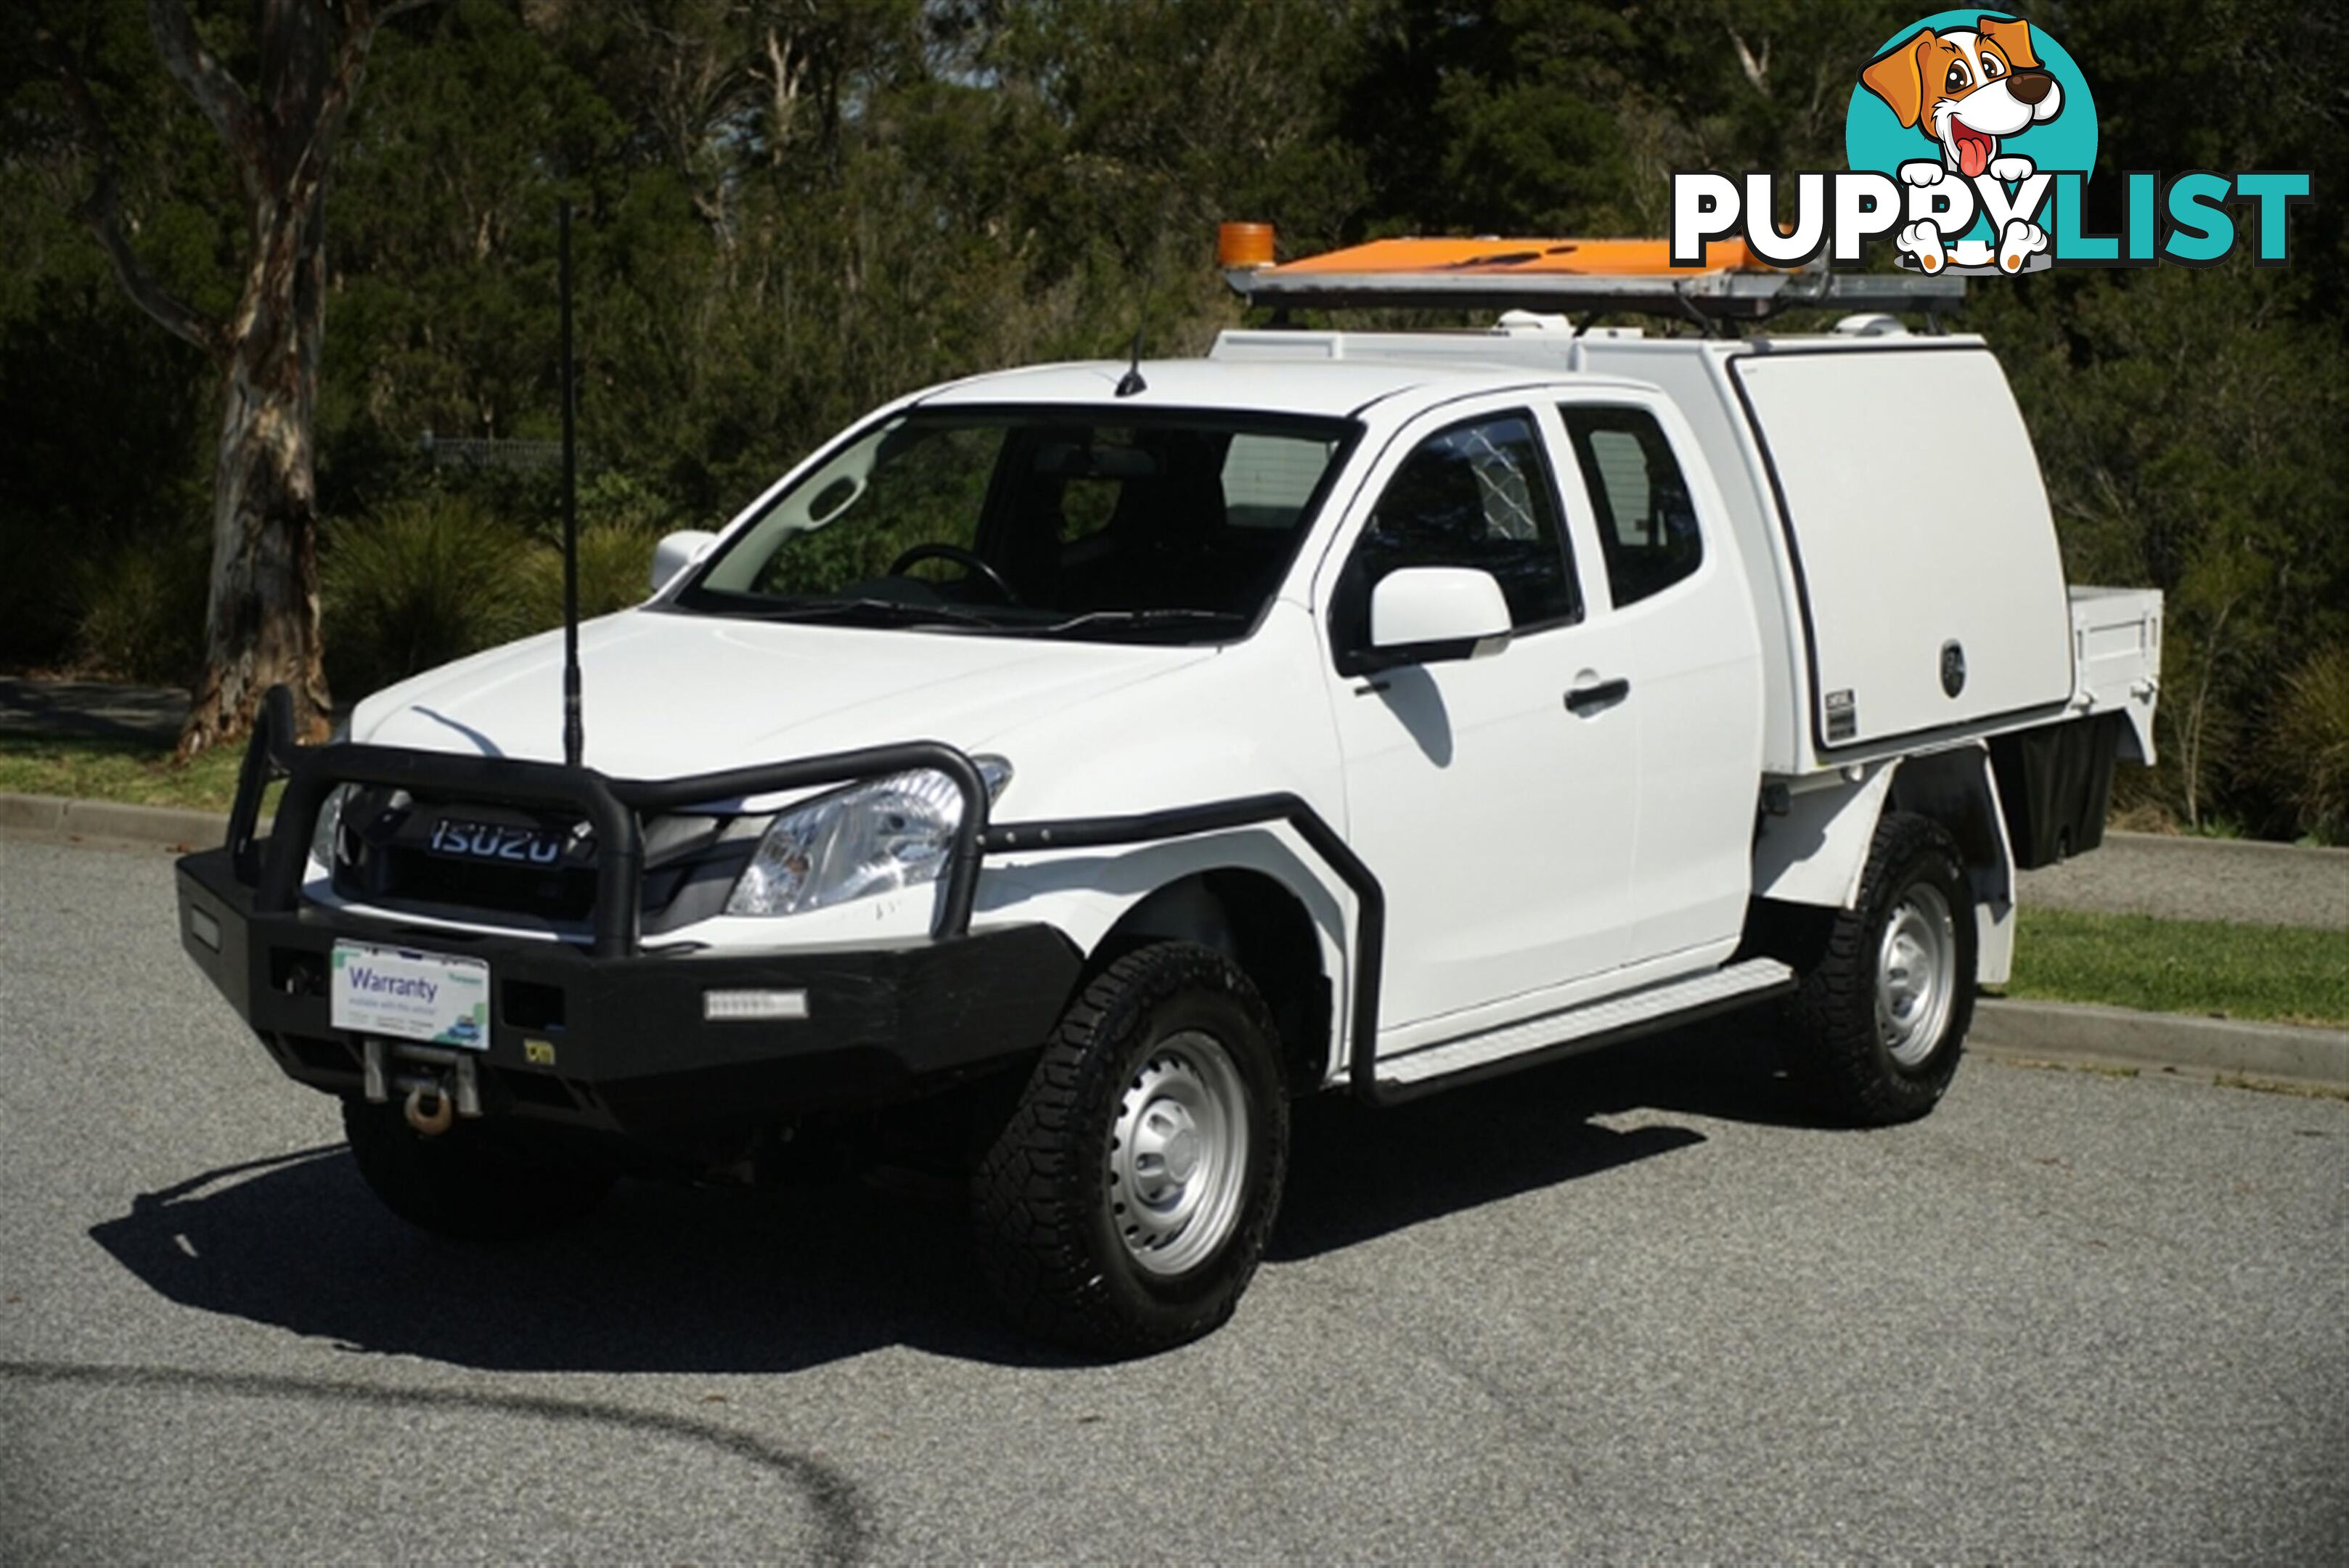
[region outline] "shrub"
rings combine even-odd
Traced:
[[[202,661],[209,571],[207,557],[200,541],[168,536],[125,544],[78,566],[73,576],[77,657],[95,673],[153,685],[190,684]]]
[[[649,595],[649,573],[654,548],[665,530],[643,523],[616,519],[582,523],[579,533],[579,608],[582,620],[641,603]],[[538,630],[560,625],[563,618],[563,563],[559,535],[553,541],[533,545],[523,576],[523,599],[528,629]]]
[[[678,512],[648,487],[608,469],[583,479],[579,502],[579,606],[583,620],[637,605],[648,597],[651,557],[659,538],[688,524]],[[526,618],[531,629],[543,629],[562,624],[563,580],[560,524],[551,514],[539,531],[527,572]]]
[[[2336,643],[2320,649],[2285,680],[2271,711],[2264,748],[2269,774],[2295,809],[2300,829],[2329,843],[2349,842],[2349,645]]]
[[[0,667],[43,668],[71,663],[78,656],[81,574],[90,566],[91,543],[57,529],[47,519],[0,503]]]
[[[527,598],[532,580],[529,542],[522,531],[460,497],[432,495],[393,504],[369,516],[329,527],[320,562],[328,675],[342,706],[403,677],[514,638],[530,629]]]

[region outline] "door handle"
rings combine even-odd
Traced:
[[[1629,695],[1630,682],[1626,678],[1617,678],[1569,690],[1565,696],[1565,707],[1578,715],[1588,715],[1603,710],[1625,700]]]

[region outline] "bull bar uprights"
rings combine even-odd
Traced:
[[[309,747],[295,743],[291,692],[280,685],[268,691],[254,728],[230,817],[227,841],[237,879],[255,888],[255,909],[266,914],[295,909],[310,843],[328,794],[341,784],[367,784],[532,807],[577,809],[592,825],[596,839],[596,889],[591,951],[599,958],[626,957],[638,951],[643,856],[641,814],[922,769],[935,769],[956,785],[965,802],[948,857],[932,935],[953,938],[968,931],[988,805],[987,789],[974,763],[959,749],[936,742],[905,742],[658,781],[616,781],[589,767],[351,743]],[[278,777],[287,782],[267,839],[257,839],[262,794]]]

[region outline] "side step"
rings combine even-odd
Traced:
[[[1380,1100],[1398,1098],[1516,1069],[1688,1023],[1794,988],[1795,971],[1777,960],[1753,959],[1718,970],[1405,1053],[1379,1062]]]

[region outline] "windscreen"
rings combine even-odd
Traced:
[[[1121,410],[1025,408],[907,411],[859,432],[739,530],[676,602],[682,610],[765,618],[958,628],[1012,635],[1221,640],[1245,634],[1261,615],[1289,566],[1354,428],[1340,421],[1217,411],[1139,415]]]

